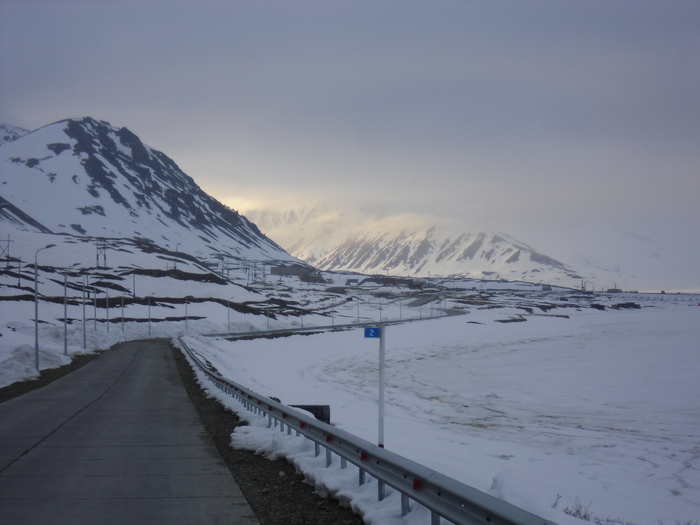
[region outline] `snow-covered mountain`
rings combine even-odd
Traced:
[[[0,149],[0,218],[19,229],[98,238],[140,239],[158,246],[204,258],[224,256],[240,259],[297,261],[272,241],[264,236],[253,223],[208,195],[166,155],[146,145],[129,129],[113,127],[108,123],[87,117],[61,121],[25,134],[7,125],[2,128],[8,140]]]
[[[328,205],[318,205],[295,210],[279,211],[267,210],[248,213],[264,232],[283,246],[293,255],[323,270],[341,270],[409,276],[439,276],[460,275],[475,278],[519,280],[578,286],[582,278],[573,268],[503,233],[469,232],[460,224],[439,219],[408,214],[386,218],[371,218],[338,206]]]
[[[5,143],[13,141],[29,133],[29,131],[22,128],[17,127],[6,124],[0,123],[0,146]]]

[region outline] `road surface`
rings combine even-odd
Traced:
[[[11,524],[49,523],[90,524],[217,524],[256,525],[257,521],[205,430],[183,387],[167,339],[124,343],[105,353],[82,368],[42,388],[0,404],[0,522]]]

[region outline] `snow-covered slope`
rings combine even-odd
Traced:
[[[259,232],[257,227],[245,218],[206,194],[166,155],[147,146],[131,131],[88,117],[57,122],[16,138],[0,147],[0,218],[13,223],[16,228],[91,237],[145,239],[159,246],[186,252],[199,257],[225,256],[253,260],[296,260]]]
[[[362,214],[329,205],[319,205],[311,207],[279,212],[268,210],[249,214],[269,236],[279,242],[293,255],[323,270],[341,270],[411,276],[438,276],[461,275],[477,278],[519,280],[578,286],[582,277],[572,268],[503,233],[470,232],[460,224],[439,219],[408,214],[382,219],[370,219]]]

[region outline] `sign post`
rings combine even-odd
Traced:
[[[385,385],[385,332],[386,326],[365,328],[365,338],[379,338],[379,384],[378,407],[378,446],[384,449],[384,413],[385,397],[384,393]]]

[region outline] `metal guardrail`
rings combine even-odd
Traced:
[[[279,336],[292,335],[300,333],[328,331],[339,331],[364,327],[371,327],[396,325],[422,321],[427,321],[460,315],[464,315],[470,313],[461,310],[449,309],[441,309],[444,314],[425,317],[398,319],[389,319],[377,321],[370,321],[339,324],[297,327],[267,330],[256,330],[244,332],[228,332],[200,334],[202,337],[225,338],[230,340],[271,336]]]
[[[378,481],[378,500],[383,500],[386,494],[386,484],[401,493],[401,516],[407,515],[410,510],[410,500],[414,500],[429,509],[431,513],[431,525],[440,525],[442,518],[459,525],[552,525],[556,524],[464,484],[408,459],[384,449],[342,430],[324,423],[247,388],[222,376],[210,368],[180,337],[179,341],[189,356],[219,389],[241,402],[248,411],[268,417],[268,427],[279,427],[280,432],[295,433],[314,441],[316,457],[321,454],[321,448],[325,448],[326,468],[330,467],[333,461],[333,454],[339,456],[342,468],[346,468],[348,461],[359,468],[359,485],[365,484],[368,474]]]

